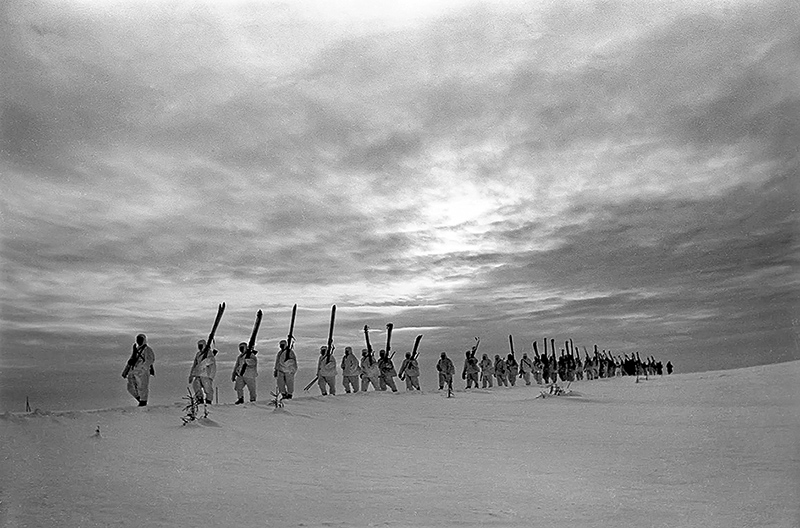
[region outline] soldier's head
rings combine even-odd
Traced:
[[[368,349],[362,349],[362,356],[365,357],[368,355]]]
[[[488,355],[487,354],[483,354],[482,358],[484,359],[488,359]]]
[[[345,348],[345,355],[352,354],[352,347],[348,346],[346,347]]]
[[[327,353],[327,346],[321,346],[320,349],[320,354],[323,355]]]
[[[447,357],[445,352],[442,352],[440,355],[441,358],[445,358]]]
[[[281,340],[279,344],[279,345],[281,349],[285,349],[286,348],[288,344],[286,340]]]
[[[146,345],[147,339],[145,334],[138,334],[136,337],[136,343],[140,346]]]
[[[500,356],[499,355],[495,355],[495,360],[499,360],[500,358]]]
[[[201,339],[197,341],[198,350],[202,350],[205,346],[206,345],[206,341],[203,339]]]
[[[247,343],[245,342],[241,342],[238,346],[238,350],[242,353],[243,353],[246,351],[247,347]]]
[[[379,352],[379,356],[383,358],[384,357],[386,356],[386,351],[384,350],[380,350]]]
[[[409,359],[411,358],[411,353],[409,352],[408,351],[405,355],[406,358]]]
[[[524,353],[523,356],[523,358],[528,358],[527,353]]]
[[[471,352],[472,351],[468,350],[465,353],[465,355],[468,359],[471,355]]]

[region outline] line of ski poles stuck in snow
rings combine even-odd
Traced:
[[[648,375],[663,374],[662,363],[651,356],[642,362],[638,354],[613,357],[611,351],[599,350],[595,344],[592,357],[584,345],[585,360],[581,361],[580,352],[576,353],[572,338],[566,341],[560,357],[556,357],[555,339],[551,339],[551,356],[547,353],[547,338],[543,339],[544,350],[540,356],[536,339],[532,343],[534,355],[533,361],[525,353],[520,363],[516,361],[513,337],[508,335],[510,352],[505,360],[496,354],[494,365],[485,353],[480,365],[475,357],[480,341],[477,336],[473,348],[467,351],[462,379],[467,379],[467,389],[472,383],[478,388],[477,372],[484,372],[483,388],[492,386],[491,374],[496,377],[499,385],[514,385],[517,377],[524,379],[529,386],[531,373],[538,384],[550,385],[550,394],[564,393],[557,385],[558,378],[563,382],[591,379],[630,375]],[[263,313],[258,310],[249,341],[238,346],[244,359],[235,366],[232,381],[244,376],[250,357],[256,353],[255,344]],[[205,360],[212,351],[212,343],[226,307],[224,302],[218,305],[218,312],[208,337],[203,343],[195,362]],[[452,395],[452,376],[455,370],[451,360],[442,352],[442,358],[437,366],[440,373],[440,389],[447,385],[448,395]],[[327,344],[320,349],[326,363],[330,360],[334,350],[334,328],[336,313],[336,305],[332,305]],[[286,341],[281,343],[281,352],[286,351],[287,359],[294,346],[294,329],[297,312],[296,303],[292,309],[289,331]],[[146,340],[135,345],[122,377],[127,377],[131,368],[144,358],[142,352],[146,345]],[[381,358],[391,360],[394,356],[391,346],[393,323],[386,323],[387,332],[385,349],[381,350]],[[363,329],[366,346],[363,355],[374,362],[374,352],[369,334],[369,328],[366,324]],[[416,337],[411,354],[406,354],[406,360],[416,361],[420,342],[423,336],[421,334]],[[303,389],[307,391],[320,377],[320,373]],[[668,375],[672,372],[672,364],[667,362]],[[418,382],[415,387],[407,383],[408,388],[419,390]],[[133,388],[130,392],[141,401]],[[154,374],[151,363],[149,374]],[[444,382],[441,376],[446,368]],[[275,393],[276,401],[282,395]],[[393,381],[389,385],[396,391]],[[405,368],[401,368],[401,380]],[[380,390],[385,390],[382,382]]]

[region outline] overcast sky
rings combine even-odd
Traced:
[[[2,177],[2,322],[0,367],[64,368],[95,363],[123,364],[135,334],[145,331],[162,363],[190,361],[196,339],[208,333],[219,301],[229,303],[218,336],[230,360],[239,341],[247,340],[257,308],[265,312],[258,346],[270,350],[287,333],[292,303],[298,303],[297,350],[311,361],[326,337],[330,306],[338,304],[336,343],[361,348],[365,323],[380,342],[385,322],[394,322],[397,349],[409,349],[416,333],[424,333],[423,348],[461,355],[480,334],[488,352],[505,352],[508,334],[514,334],[520,352],[541,337],[664,358],[693,369],[798,358],[798,147],[800,140],[800,9],[795,1],[547,2],[316,2],[38,1],[7,0],[0,9],[0,173]]]

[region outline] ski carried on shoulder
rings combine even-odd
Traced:
[[[393,323],[386,323],[387,332],[387,336],[386,345],[385,349],[386,355],[391,360],[394,354],[395,353],[390,354],[391,344],[391,339],[393,327]]]
[[[374,361],[374,351],[370,341],[369,334],[369,329],[368,325],[365,325],[364,328],[365,339],[367,351],[370,358],[373,363]]]
[[[332,306],[331,314],[327,346],[326,357],[326,361],[329,361],[333,348],[333,335],[335,319],[336,309],[336,305]],[[305,386],[303,390],[308,391],[318,380],[320,375],[317,375],[309,384]]]
[[[226,305],[224,302],[218,305],[218,311],[212,328],[202,352],[202,360],[206,360],[207,356],[211,349],[212,343],[215,337],[215,334],[220,322],[226,307]]]
[[[262,317],[262,310],[259,309],[256,315],[256,319],[254,325],[247,347],[245,354],[244,359],[250,359],[254,351],[255,344],[258,331],[261,323]],[[243,376],[247,367],[247,365],[244,361],[238,374],[239,376]]]
[[[476,337],[474,338],[476,342],[474,346],[472,348],[470,352],[470,356],[471,358],[475,358],[476,353],[478,349],[480,342],[480,337]]]
[[[418,356],[418,348],[423,335],[421,334],[416,337],[412,352],[411,357],[412,360],[416,360]]]
[[[297,304],[294,304],[292,311],[290,326],[289,331],[287,338],[287,350],[292,349],[293,345],[294,338],[293,333],[295,324],[297,309]],[[287,355],[288,358],[288,352]]]

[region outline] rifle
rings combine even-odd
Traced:
[[[391,359],[392,358],[394,354],[389,355],[390,351],[391,336],[393,328],[393,323],[387,323],[386,328],[387,326],[387,338],[385,350],[387,359]]]
[[[139,348],[135,342],[132,347],[132,352],[130,357],[122,373],[122,378],[127,378],[128,375],[131,369],[138,361],[140,359],[144,360],[142,353],[146,345],[143,345]]]
[[[205,360],[208,354],[211,349],[211,344],[214,339],[215,333],[221,320],[223,314],[226,307],[226,305],[224,302],[218,305],[218,310],[216,318],[211,331],[209,335],[205,345],[202,351],[202,356],[201,360]]]
[[[291,319],[289,332],[287,338],[287,346],[286,351],[287,349],[286,355],[287,355],[286,359],[288,360],[290,351],[293,347],[293,342],[294,338],[293,335],[293,331],[296,317],[297,307],[297,303],[293,306]]]
[[[257,334],[262,318],[262,310],[259,309],[256,315],[256,319],[254,325],[248,345],[245,354],[244,359],[248,359],[253,355],[254,349]],[[243,362],[239,372],[239,376],[243,376],[247,367],[247,363]]]
[[[411,359],[416,360],[416,359],[418,355],[418,350],[419,344],[423,336],[421,334],[416,337],[411,356]]]
[[[532,343],[532,345],[534,353],[534,357],[538,359],[539,358],[539,354],[536,341],[535,339]]]
[[[513,358],[515,359],[515,354],[512,335],[509,335],[509,339],[510,351]]]

